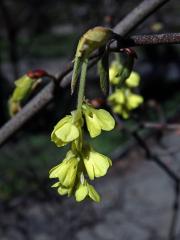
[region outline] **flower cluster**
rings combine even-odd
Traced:
[[[108,100],[114,112],[120,115],[125,119],[129,118],[130,112],[140,106],[143,102],[143,97],[133,92],[133,89],[139,86],[140,80],[140,76],[137,72],[133,71],[132,71],[130,75],[127,79],[123,80],[121,79],[123,68],[123,67],[118,61],[114,61],[111,65],[110,69],[109,70],[109,76],[111,84],[112,84],[118,87],[116,87],[114,92],[109,96]],[[119,88],[118,85],[122,85]]]
[[[59,180],[51,187],[56,187],[60,195],[66,195],[70,196],[74,194],[76,201],[81,201],[88,197],[96,202],[100,202],[100,197],[92,185],[87,182],[87,176],[91,180],[105,175],[108,169],[112,164],[111,160],[103,154],[97,152],[88,144],[84,143],[83,136],[83,127],[85,122],[90,135],[93,138],[99,135],[102,130],[109,131],[113,129],[116,123],[110,113],[103,109],[95,109],[90,105],[86,103],[82,103],[82,107],[80,112],[77,110],[66,116],[57,123],[51,135],[52,140],[59,148],[71,143],[71,148],[67,153],[65,159],[61,163],[50,170],[49,178],[56,178]]]
[[[77,201],[81,201],[88,197],[94,201],[98,202],[100,201],[100,197],[93,186],[88,183],[88,177],[90,181],[103,176],[106,174],[108,169],[112,164],[111,160],[104,155],[95,151],[89,144],[85,143],[83,136],[84,127],[85,123],[91,138],[94,138],[101,134],[102,131],[109,131],[113,129],[116,123],[110,113],[103,109],[95,109],[89,104],[85,102],[85,87],[88,59],[91,53],[95,50],[101,48],[104,52],[106,49],[106,44],[117,35],[110,29],[102,27],[96,27],[91,29],[84,34],[79,41],[76,52],[74,62],[71,85],[71,93],[74,92],[78,78],[80,78],[78,90],[77,109],[66,116],[57,123],[51,135],[51,140],[59,147],[61,147],[70,144],[70,149],[67,153],[65,159],[58,165],[51,169],[49,177],[52,178],[56,178],[59,180],[52,186],[57,188],[59,194],[62,195],[74,196]],[[103,64],[99,65],[103,68]]]

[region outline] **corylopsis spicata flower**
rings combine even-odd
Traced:
[[[127,78],[125,82],[128,87],[133,88],[138,87],[140,82],[140,76],[137,72],[133,71],[132,71],[129,77],[130,78]]]
[[[82,125],[82,121],[81,119],[77,120],[75,120],[74,113],[71,113],[71,115],[68,115],[60,120],[55,126],[53,131],[51,135],[51,140],[59,147],[65,146],[67,144],[73,141],[79,137],[81,125]]]
[[[83,104],[82,109],[85,117],[87,128],[89,132],[91,137],[93,138],[97,136],[101,133],[102,130],[109,131],[113,129],[115,125],[115,121],[114,119],[109,112],[103,109],[95,109],[89,105],[87,104]]]
[[[58,178],[61,185],[66,188],[72,188],[74,184],[76,177],[78,165],[80,159],[74,155],[74,154],[71,150],[67,153],[66,157],[63,161],[63,162],[51,169],[50,172],[49,177],[52,178]]]
[[[108,169],[112,164],[112,163],[111,159],[110,159],[104,155],[95,151],[91,148],[88,145],[84,150],[83,155],[83,159],[86,170],[88,175],[91,180],[94,180],[95,177],[101,177],[105,175],[106,175]]]
[[[85,179],[83,183],[80,182],[77,186],[77,188],[75,192],[75,198],[77,202],[83,201],[86,197],[88,197],[92,199],[92,200],[96,202],[100,202],[100,197],[99,195],[93,186],[89,184]]]

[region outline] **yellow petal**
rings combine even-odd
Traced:
[[[84,200],[88,193],[88,190],[86,185],[80,184],[79,185],[75,193],[75,197],[77,202],[79,202],[83,200]]]
[[[92,163],[89,159],[88,157],[87,157],[83,159],[84,161],[85,167],[89,177],[91,180],[94,180],[94,167]]]
[[[66,188],[62,186],[61,185],[58,189],[58,193],[61,195],[66,195],[66,194],[70,195],[71,189],[72,188]]]
[[[74,140],[79,137],[79,133],[78,128],[74,125],[70,123],[65,123],[64,125],[55,131],[55,133],[56,137],[63,141],[64,142],[70,142]]]
[[[109,131],[113,129],[115,125],[115,121],[114,119],[109,112],[103,109],[99,109],[98,111],[97,109],[95,113],[99,121],[99,124],[103,130]]]
[[[66,123],[68,122],[72,122],[72,116],[70,115],[68,115],[63,118],[55,125],[54,130],[54,131],[61,127]]]
[[[86,121],[87,127],[91,137],[93,138],[97,136],[101,133],[101,128],[99,124],[99,122],[95,114],[92,114],[92,118],[90,115],[85,114]]]
[[[98,153],[94,151],[90,151],[89,157],[89,161],[92,162],[93,167],[94,169],[94,173],[95,177],[99,177],[104,176],[107,172],[108,169],[111,164],[111,160],[107,157],[102,154]]]
[[[92,185],[88,184],[88,194],[90,198],[96,202],[100,202],[100,196]]]
[[[139,85],[140,79],[140,75],[136,72],[132,71],[128,79],[126,79],[126,82],[125,80],[127,86],[130,87],[137,87]]]
[[[66,187],[72,187],[74,184],[77,172],[78,160],[76,158],[72,158],[68,160],[63,164],[62,164],[61,168],[59,172],[59,177],[58,175],[61,184]]]
[[[143,97],[140,96],[136,94],[131,94],[128,98],[127,106],[129,110],[137,108],[137,107],[143,103]]]

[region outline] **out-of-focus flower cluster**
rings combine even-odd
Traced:
[[[114,112],[115,113],[119,114],[121,116],[125,119],[129,118],[130,114],[130,112],[140,106],[143,102],[143,97],[138,94],[134,93],[134,89],[138,87],[140,83],[140,76],[137,72],[133,71],[131,72],[130,76],[126,79],[122,79],[122,71],[123,67],[120,62],[116,61],[113,61],[111,65],[109,71],[109,75],[110,83],[115,86],[115,89],[113,93],[109,96],[108,100]]]

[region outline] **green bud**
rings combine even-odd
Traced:
[[[111,38],[113,34],[112,30],[108,28],[102,27],[94,27],[86,32],[81,38],[79,41],[76,53],[76,57],[84,58],[88,58],[93,51],[105,45]]]
[[[29,77],[30,76],[25,75],[23,76],[19,79],[15,81],[16,88],[15,89],[12,95],[11,99],[15,102],[19,102],[25,99],[31,91],[32,89],[32,87],[35,81],[34,79]]]

